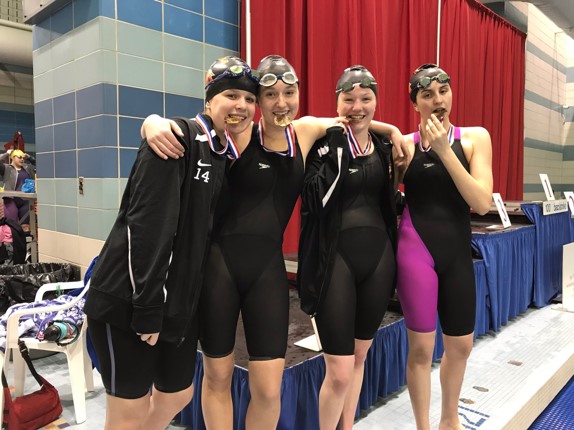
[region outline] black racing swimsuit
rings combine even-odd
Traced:
[[[383,195],[384,183],[389,177],[378,154],[375,152],[371,155],[350,160],[348,171],[341,188],[342,221],[334,264],[329,286],[320,310],[315,317],[323,349],[326,353],[334,355],[353,355],[355,339],[368,340],[373,338],[381,322],[388,305],[393,284],[395,269],[394,253],[381,210],[381,199]]]
[[[295,157],[289,157],[266,151],[261,145],[254,125],[251,140],[239,159],[230,162],[228,177],[228,192],[217,210],[223,213],[215,230],[213,243],[209,256],[204,287],[200,305],[201,317],[201,344],[205,354],[214,357],[228,356],[233,350],[238,316],[241,309],[248,352],[252,360],[284,358],[287,342],[289,299],[287,279],[282,250],[283,234],[303,186],[304,172],[304,163],[297,140]]]

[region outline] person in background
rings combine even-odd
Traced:
[[[222,224],[214,228],[214,244],[210,256],[201,306],[201,343],[204,355],[204,379],[202,389],[202,410],[208,428],[231,428],[233,416],[231,390],[234,361],[233,353],[238,315],[242,312],[247,346],[250,357],[249,367],[251,399],[246,416],[246,428],[275,429],[279,420],[281,384],[285,359],[289,319],[289,300],[288,285],[282,251],[283,234],[302,188],[305,161],[311,147],[338,119],[306,116],[295,120],[299,107],[299,80],[293,66],[284,58],[277,55],[269,55],[262,59],[257,69],[260,79],[258,99],[262,119],[251,128],[251,141],[244,147],[238,145],[238,157],[230,162],[229,173],[230,198],[226,204]],[[173,142],[175,138],[172,132],[180,133],[174,123],[157,116],[150,116],[144,122],[141,133],[157,146],[159,156],[180,156],[184,153]],[[402,143],[402,136],[395,126],[377,122],[380,128]]]
[[[326,136],[315,144],[309,155],[302,195],[299,261],[297,280],[303,310],[315,319],[326,365],[326,374],[319,395],[319,418],[321,430],[352,429],[362,383],[366,356],[385,313],[395,285],[395,264],[396,220],[393,168],[390,142],[369,130],[376,109],[378,88],[375,78],[365,67],[358,65],[346,68],[338,80],[336,88],[337,112],[345,120],[344,127],[336,126],[329,129]]]
[[[440,364],[440,377],[442,392],[442,407],[439,430],[461,430],[458,412],[458,403],[467,361],[473,345],[476,303],[475,280],[471,252],[470,208],[482,215],[489,211],[493,189],[491,140],[488,131],[481,127],[456,127],[451,124],[452,94],[449,75],[435,64],[425,64],[416,70],[410,80],[410,98],[420,118],[419,131],[406,136],[408,154],[397,167],[404,182],[406,203],[398,231],[397,272],[397,290],[408,331],[409,348],[407,364],[407,383],[418,430],[430,430],[429,416],[431,363],[435,344],[437,310],[442,330],[445,350]]]
[[[176,414],[191,401],[197,351],[198,327],[198,304],[205,273],[206,256],[209,250],[215,210],[223,186],[230,140],[245,146],[243,131],[252,124],[255,109],[258,81],[244,61],[236,57],[221,57],[212,64],[207,74],[205,92],[205,110],[191,120],[177,119],[177,123],[184,132],[179,142],[187,149],[183,158],[165,160],[155,155],[145,139],[141,144],[123,196],[118,216],[94,269],[84,310],[88,317],[88,330],[97,355],[104,385],[107,392],[106,429],[165,429]]]
[[[35,158],[25,153],[19,149],[9,150],[0,156],[0,174],[4,183],[4,191],[21,191],[26,179],[35,179],[35,166],[36,162]],[[19,222],[23,225],[29,225],[29,200],[16,197],[4,197],[4,216],[9,219]],[[4,163],[9,157],[11,160],[11,164]]]

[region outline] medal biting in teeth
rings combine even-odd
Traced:
[[[286,114],[276,114],[278,115],[274,115],[274,121],[275,125],[279,126],[284,127],[288,126],[292,122],[288,115]]]
[[[238,124],[243,119],[239,116],[231,115],[227,115],[224,120],[226,124]]]

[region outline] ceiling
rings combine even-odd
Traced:
[[[536,6],[551,20],[566,33],[574,38],[574,0],[517,0],[530,3]],[[503,3],[511,0],[503,0],[502,2],[499,0],[480,0],[482,4],[497,3]]]

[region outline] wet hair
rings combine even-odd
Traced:
[[[429,63],[422,65],[415,70],[409,81],[409,91],[411,102],[416,103],[416,97],[420,89],[427,88],[433,80],[437,80],[441,83],[450,83],[450,76],[445,71],[435,64]],[[426,85],[421,84],[424,78],[430,79]]]
[[[341,92],[351,91],[357,83],[361,88],[368,88],[372,90],[376,96],[378,95],[377,84],[375,79],[368,69],[361,65],[354,65],[344,70],[337,83],[336,90],[336,96],[338,97]]]
[[[251,93],[257,96],[258,84],[258,78],[245,61],[235,56],[226,56],[218,59],[211,64],[206,75],[205,98],[206,103],[216,95],[226,90],[231,89],[243,90]]]

